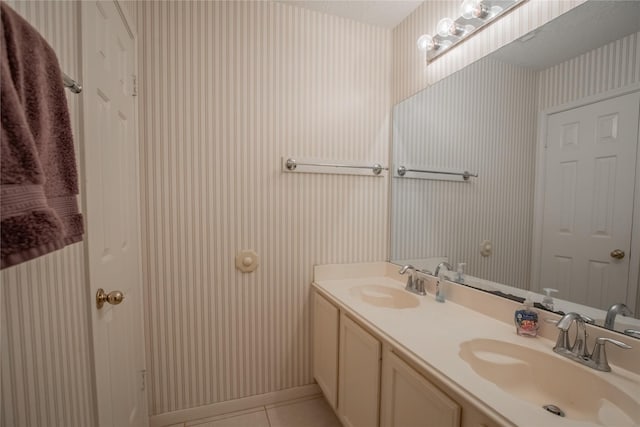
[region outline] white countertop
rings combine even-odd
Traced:
[[[518,336],[513,325],[458,304],[451,300],[441,303],[436,302],[432,294],[417,296],[419,303],[418,307],[401,309],[379,307],[365,303],[349,290],[355,286],[376,284],[404,289],[404,284],[394,271],[397,267],[387,262],[344,266],[320,266],[316,268],[314,286],[339,305],[385,339],[416,359],[427,371],[437,373],[481,403],[514,424],[521,426],[578,426],[597,425],[555,416],[546,412],[538,406],[510,394],[476,374],[470,366],[458,356],[461,343],[478,338],[502,340],[544,352],[585,369],[611,383],[626,393],[639,399],[640,411],[640,376],[615,366],[610,373],[599,372],[570,361],[552,352],[554,342],[543,337],[529,338]],[[486,298],[496,299],[496,310],[504,309],[504,302],[499,298],[485,294],[476,299],[483,301],[485,313],[487,309]],[[450,296],[467,292],[480,292],[469,288],[463,289],[456,288],[456,292],[449,292]],[[506,318],[513,316],[512,310]]]

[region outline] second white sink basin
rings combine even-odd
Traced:
[[[354,287],[350,289],[351,294],[366,303],[378,307],[400,309],[417,307],[419,303],[418,297],[402,289],[384,285],[376,284],[368,284]]]
[[[603,379],[601,375],[613,375],[613,373],[602,374],[551,353],[547,354],[530,348],[507,342],[489,339],[475,339],[461,343],[459,356],[468,363],[475,373],[494,384],[514,397],[522,399],[543,409],[543,405],[554,405],[564,411],[566,418],[576,421],[588,422],[606,426],[615,426],[619,427],[640,425],[640,384],[637,393],[631,396]]]

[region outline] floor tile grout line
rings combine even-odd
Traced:
[[[266,406],[264,406],[264,409],[269,426],[270,427],[272,427],[271,421],[269,415],[269,413]]]

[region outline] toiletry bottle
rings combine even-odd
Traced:
[[[558,291],[557,289],[549,288],[543,288],[543,293],[544,291],[545,295],[542,300],[541,304],[546,308],[549,310],[553,311],[554,309],[554,301],[551,295],[553,293],[557,293]]]
[[[466,267],[466,263],[458,263],[457,265],[457,269],[456,282],[459,283],[464,284],[464,268]]]
[[[441,281],[438,277],[436,284],[436,288],[435,299],[437,302],[444,303],[445,301],[445,297],[444,292],[441,285]]]
[[[515,311],[514,318],[517,334],[521,336],[536,337],[539,325],[538,322],[538,313],[533,307],[534,302],[531,293],[529,293],[522,306]]]

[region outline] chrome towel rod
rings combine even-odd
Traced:
[[[65,73],[63,73],[63,82],[65,87],[70,89],[73,93],[78,94],[82,92],[82,85],[80,84],[70,77]]]
[[[313,166],[333,168],[363,169],[368,169],[372,170],[373,174],[377,176],[381,174],[383,170],[388,170],[388,168],[384,167],[380,164],[376,163],[370,166],[368,165],[358,165],[336,164],[332,163],[310,162],[299,162],[292,158],[288,158],[285,164],[286,168],[290,171],[296,170],[297,166]]]
[[[400,166],[397,170],[398,175],[402,177],[408,172],[426,173],[443,174],[449,175],[462,176],[465,181],[469,180],[470,177],[478,177],[478,173],[474,174],[467,171],[461,172],[453,172],[433,170],[409,169],[404,166]]]

